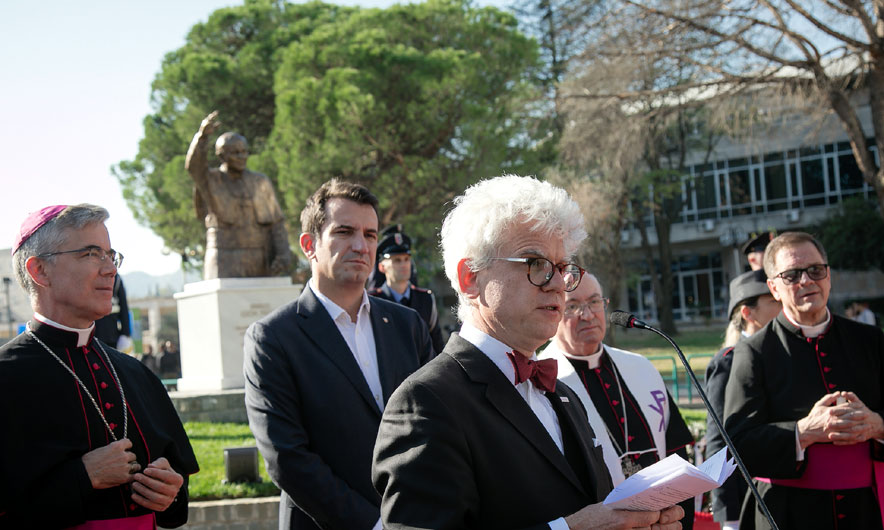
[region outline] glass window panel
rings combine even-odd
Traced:
[[[783,153],[781,152],[773,152],[771,153],[766,153],[764,156],[764,160],[765,162],[778,161],[783,159]]]
[[[695,177],[694,182],[696,197],[698,215],[700,219],[714,218],[717,205],[715,195],[715,177],[711,174]]]
[[[642,315],[644,319],[656,319],[656,305],[650,279],[641,281],[641,291],[643,311]]]
[[[695,299],[695,288],[693,275],[686,275],[681,276],[682,282],[683,292],[685,303],[688,309],[692,305]],[[674,289],[672,300],[673,307],[677,309],[681,307],[678,289]]]
[[[738,158],[729,160],[728,165],[730,169],[738,168],[743,167],[748,165],[748,158]]]
[[[821,154],[821,150],[819,146],[813,146],[811,147],[803,147],[800,149],[800,153],[801,157]]]
[[[765,166],[765,188],[767,200],[767,207],[769,211],[781,210],[787,208],[787,188],[785,168],[782,164]]]
[[[801,163],[801,172],[804,201],[805,206],[825,205],[825,185],[822,161],[818,159],[814,160],[803,160]]]
[[[849,142],[839,142],[837,145],[837,149],[839,152],[842,151],[851,151],[851,148]]]
[[[752,202],[749,174],[749,169],[729,171],[728,178],[730,187],[731,201],[734,215],[747,215],[751,213],[750,206]]]
[[[727,203],[727,190],[726,173],[722,172],[717,178],[717,182],[719,189],[718,201],[716,205],[717,206],[722,217],[730,217],[730,210]]]
[[[840,184],[842,195],[846,195],[858,193],[862,191],[864,182],[860,171],[852,154],[843,154],[838,157],[839,175]]]

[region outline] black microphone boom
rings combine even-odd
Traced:
[[[713,409],[703,389],[680,348],[668,335],[640,320],[631,314],[620,310],[614,310],[609,317],[610,323],[621,327],[645,329],[654,332],[668,341],[676,351],[687,372],[703,401],[708,412],[712,417],[724,440],[754,496],[760,508],[771,525],[772,530],[778,530],[778,527],[754,484],[752,478],[744,464],[725,429],[721,420]]]

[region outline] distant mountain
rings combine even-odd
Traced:
[[[133,299],[159,296],[164,297],[170,296],[174,293],[182,291],[185,281],[181,271],[173,272],[168,274],[156,276],[141,271],[137,271],[122,275],[128,299]],[[192,282],[201,280],[199,273],[187,273],[186,282]]]

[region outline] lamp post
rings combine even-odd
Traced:
[[[8,328],[8,336],[11,341],[14,335],[12,314],[11,311],[10,286],[12,279],[8,277],[3,277],[3,281],[5,293],[6,301],[6,308]]]

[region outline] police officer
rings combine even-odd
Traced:
[[[746,257],[749,264],[750,270],[754,271],[763,269],[763,259],[765,250],[769,242],[777,235],[775,229],[763,232],[750,234],[750,240],[743,244],[742,251]]]
[[[430,290],[417,287],[412,282],[411,240],[401,229],[401,225],[395,230],[385,230],[383,237],[378,246],[378,262],[377,269],[385,278],[385,282],[379,287],[369,288],[369,294],[402,304],[416,310],[427,324],[435,353],[441,352],[445,344],[438,321],[438,314],[434,295]]]

